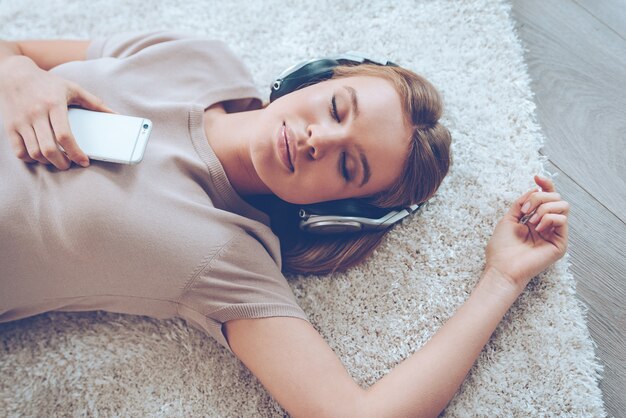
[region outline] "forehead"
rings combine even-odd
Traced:
[[[365,76],[356,76],[329,80],[334,83],[330,86],[335,92],[339,91],[344,101],[341,105],[346,107],[351,106],[349,88],[354,88],[357,98],[359,114],[352,122],[356,142],[362,147],[371,169],[371,178],[367,185],[362,187],[364,194],[376,193],[390,186],[397,181],[400,175],[407,155],[409,142],[411,138],[411,130],[407,124],[399,95],[390,81],[379,77]]]
[[[406,137],[410,135],[409,125],[398,93],[391,82],[381,77],[365,76],[356,76],[330,80],[330,86],[335,92],[339,91],[345,99],[350,100],[350,90],[355,91],[358,104],[359,115],[355,121],[361,125],[366,124],[372,127],[384,127],[389,134],[398,134],[396,136]]]

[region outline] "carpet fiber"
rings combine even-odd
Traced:
[[[256,84],[265,94],[272,77],[288,66],[301,60],[353,49],[385,57],[425,75],[441,90],[447,106],[444,121],[453,133],[454,165],[437,195],[421,213],[394,229],[369,261],[345,274],[316,278],[290,277],[290,282],[302,307],[356,380],[365,387],[374,383],[401,361],[424,345],[467,298],[479,277],[484,261],[484,248],[498,219],[516,197],[532,186],[532,175],[543,171],[543,161],[538,152],[542,144],[522,51],[510,15],[510,5],[495,0],[361,1],[240,1],[214,2],[196,0],[161,2],[130,0],[63,1],[3,0],[0,4],[0,39],[73,37],[87,39],[127,30],[173,29],[223,39],[242,57],[254,74]],[[0,326],[0,416],[203,416],[224,417],[281,416],[285,413],[241,363],[209,337],[177,320],[161,321],[138,317],[97,312],[76,314],[52,313]],[[565,258],[534,280],[504,318],[454,399],[442,415],[450,417],[481,416],[605,416],[598,384],[601,372],[585,322],[585,309],[575,297],[575,283]]]

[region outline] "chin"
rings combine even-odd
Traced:
[[[305,201],[307,199],[300,199],[294,196],[287,194],[287,195],[280,193],[275,193],[276,196],[282,200],[288,203],[295,204],[303,204],[310,203]]]
[[[299,196],[294,196],[293,194],[287,193],[278,193],[273,191],[274,195],[281,199],[282,200],[288,203],[299,205],[309,204],[313,203],[317,203],[316,202],[306,198],[307,197]]]

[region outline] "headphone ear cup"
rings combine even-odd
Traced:
[[[325,220],[323,221],[319,221],[301,224],[300,229],[309,233],[326,235],[344,233],[351,233],[358,232],[363,230],[363,226],[360,222],[344,220],[335,220],[333,221]]]
[[[300,219],[299,226],[300,230],[317,234],[332,234],[336,233],[381,230],[387,229],[408,216],[418,211],[425,203],[412,205],[407,207],[387,208],[388,209],[374,207],[365,203],[361,203],[352,198],[342,201],[327,202],[301,207],[299,214]]]
[[[270,96],[270,102],[299,89],[331,78],[333,73],[333,69],[340,64],[337,60],[331,59],[319,59],[310,61],[301,66],[297,66],[294,70],[286,72],[277,78],[272,85],[272,90]]]

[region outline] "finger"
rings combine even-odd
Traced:
[[[522,206],[526,201],[531,194],[537,192],[539,189],[533,188],[525,193],[516,200],[511,206],[508,211],[507,215],[514,217],[515,219],[519,219],[523,214],[521,211]]]
[[[548,192],[552,192],[556,191],[554,183],[551,179],[537,175],[535,175],[534,178],[536,184],[544,191]]]
[[[79,86],[74,84],[69,90],[68,103],[80,105],[82,107],[87,109],[109,113],[116,113],[104,104],[103,100],[90,93]]]
[[[554,233],[562,237],[566,237],[567,233],[567,216],[560,214],[546,214],[542,219],[540,223],[535,227],[535,232],[542,232],[549,231],[551,227],[554,228]]]
[[[68,112],[67,107],[63,105],[52,107],[50,114],[50,121],[58,144],[62,147],[64,151],[71,160],[84,167],[89,166],[89,158],[79,147],[72,133],[69,125]]]
[[[521,209],[522,213],[527,214],[532,212],[541,205],[545,203],[557,201],[561,201],[562,199],[561,194],[554,192],[538,192],[531,194],[523,204]]]
[[[539,206],[535,212],[530,218],[528,222],[532,224],[538,224],[543,216],[548,213],[553,213],[560,214],[569,215],[570,207],[569,203],[561,200],[561,201],[545,203]]]
[[[14,152],[18,159],[22,160],[27,163],[34,163],[38,162],[30,157],[26,148],[24,141],[21,136],[17,131],[9,131],[9,135],[8,135],[11,146],[13,148]]]
[[[71,164],[68,158],[62,153],[57,144],[48,118],[38,118],[34,124],[34,129],[42,155],[56,167],[60,170],[67,170]]]
[[[30,157],[35,160],[42,164],[46,165],[51,164],[42,154],[36,137],[32,127],[28,125],[26,125],[19,130],[20,137],[22,137],[27,150]]]

